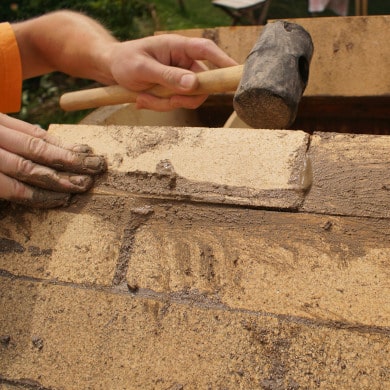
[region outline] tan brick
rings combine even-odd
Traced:
[[[303,199],[303,194],[309,184],[305,155],[309,136],[302,131],[227,129],[150,127],[101,126],[75,125],[56,125],[50,127],[50,131],[70,141],[90,144],[97,153],[106,155],[109,163],[110,173],[105,180],[95,189],[95,193],[107,188],[158,197],[222,203],[237,204],[296,209]]]
[[[312,137],[309,153],[313,174],[313,181],[310,190],[307,194],[302,209],[307,212],[357,216],[364,216],[384,218],[390,218],[390,138],[386,136],[341,134],[333,133],[315,133]]]
[[[249,312],[216,305],[209,301],[172,301],[168,296],[150,297],[128,294],[116,294],[108,290],[95,291],[83,288],[26,282],[1,278],[0,297],[2,310],[7,314],[0,323],[0,334],[10,336],[10,344],[1,346],[0,370],[3,377],[16,382],[22,378],[35,382],[44,388],[67,389],[158,389],[179,388],[192,389],[215,388],[287,388],[352,389],[358,383],[360,389],[383,389],[389,385],[389,329],[362,327],[348,329],[347,324],[309,322],[296,317],[275,316],[259,312]]]
[[[53,279],[78,283],[111,284],[118,259],[126,216],[121,213],[124,207],[122,199],[102,198],[93,199],[84,196],[68,208],[47,211],[39,210],[33,211],[21,208],[11,208],[5,210],[0,229],[1,254],[0,259],[0,269],[16,275],[22,275],[46,279]]]
[[[325,321],[347,321],[353,324],[388,327],[390,323],[390,299],[389,266],[390,250],[388,225],[387,221],[271,212],[256,210],[238,210],[222,208],[183,206],[171,206],[170,210],[160,216],[156,209],[156,215],[138,230],[135,236],[127,277],[130,287],[189,297],[200,295],[234,308],[296,316]]]

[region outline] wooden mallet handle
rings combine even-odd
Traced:
[[[111,86],[84,90],[66,93],[60,98],[60,105],[63,110],[68,111],[80,110],[99,107],[103,106],[135,102],[138,92],[131,91],[118,85]],[[199,82],[198,88],[188,95],[201,95],[235,91],[240,81],[243,70],[243,65],[238,65],[233,67],[221,68],[197,73],[197,77]],[[158,85],[146,91],[143,91],[154,95],[158,97],[168,97],[175,94],[173,91],[162,86]]]

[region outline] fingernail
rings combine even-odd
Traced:
[[[93,183],[93,179],[89,176],[85,175],[73,175],[68,178],[71,183],[75,185],[79,188],[80,192],[86,191],[91,187]]]
[[[75,152],[82,153],[92,153],[93,150],[92,149],[89,145],[83,144],[75,144],[77,145],[73,145],[71,150]]]
[[[83,163],[83,167],[93,172],[90,173],[97,173],[102,172],[106,170],[107,166],[105,159],[101,156],[88,156],[84,158]]]
[[[182,76],[180,80],[180,86],[184,89],[191,89],[194,85],[196,81],[196,76],[193,74],[186,74]]]

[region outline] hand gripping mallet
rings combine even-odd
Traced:
[[[281,129],[290,127],[295,120],[299,103],[308,81],[310,63],[313,51],[313,44],[309,33],[300,25],[285,21],[276,21],[265,26],[257,42],[248,56],[245,65],[223,68],[197,73],[199,87],[190,95],[211,94],[235,91],[233,105],[239,117],[246,123],[255,128]],[[137,93],[116,85],[67,93],[60,98],[60,106],[67,111],[77,110],[124,103],[134,102],[137,97]],[[160,85],[144,91],[160,97],[167,97],[175,94],[170,90]]]

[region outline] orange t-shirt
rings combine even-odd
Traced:
[[[15,35],[10,24],[8,23],[0,23],[0,112],[5,113],[16,112],[20,110],[21,103],[22,81],[22,70],[19,50]]]

